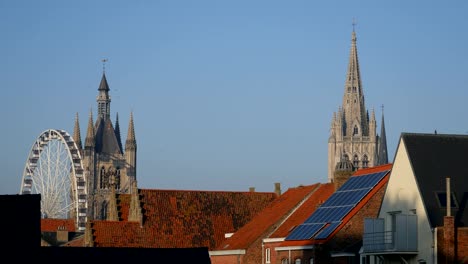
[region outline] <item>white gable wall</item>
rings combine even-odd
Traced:
[[[416,212],[418,220],[418,255],[410,262],[414,263],[419,259],[423,259],[430,263],[434,263],[432,257],[433,251],[432,247],[433,243],[433,236],[422,200],[419,191],[403,140],[400,137],[400,143],[395,158],[386,191],[379,214],[379,218],[385,218],[385,231],[391,231],[391,225],[392,221],[391,212],[401,211],[401,214],[413,214]]]

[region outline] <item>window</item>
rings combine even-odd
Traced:
[[[359,164],[359,160],[357,155],[354,155],[353,160],[353,166],[356,168],[358,168]]]
[[[301,264],[301,259],[299,258],[295,260],[295,264]]]
[[[314,259],[312,256],[309,261],[309,264],[314,264]]]
[[[362,166],[363,168],[367,168],[368,167],[368,163],[369,163],[367,155],[364,155],[362,161]]]
[[[270,263],[270,255],[271,251],[270,253],[270,248],[266,248],[265,253],[265,257],[266,263]]]
[[[288,264],[288,259],[284,258],[281,260],[281,264]]]
[[[358,129],[357,125],[355,125],[353,131],[353,136],[356,135],[358,135]]]
[[[440,208],[446,208],[447,206],[447,192],[445,191],[440,191],[436,192],[436,197]],[[450,202],[451,208],[458,208],[458,205],[456,197],[454,192],[451,192],[450,198],[451,196]]]
[[[345,161],[349,161],[349,156],[347,154],[343,154],[345,155],[343,156]]]

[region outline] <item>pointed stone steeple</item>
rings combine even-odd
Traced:
[[[379,140],[379,151],[378,149],[379,158],[378,163],[379,165],[386,164],[388,163],[387,144],[386,139],[386,135],[384,119],[383,106],[382,108],[382,113],[381,130]]]
[[[127,175],[129,179],[130,182],[127,183],[126,186],[132,182],[130,181],[136,181],[136,176],[137,154],[137,146],[134,127],[133,112],[131,112],[126,142],[125,149],[125,157],[127,164]]]
[[[131,112],[130,117],[130,119],[128,129],[126,144],[126,150],[127,148],[128,147],[136,147],[136,142],[135,133],[133,116],[133,112]]]
[[[82,148],[81,134],[80,133],[79,118],[78,113],[76,113],[74,129],[73,138],[79,150],[83,149]]]
[[[85,148],[94,148],[95,146],[95,136],[94,131],[93,118],[92,111],[90,111],[88,124],[86,137],[85,142]]]
[[[118,113],[116,113],[116,117],[115,130],[114,128],[115,132],[115,133],[120,151],[122,154],[123,150],[121,138],[120,127]]]
[[[97,119],[102,119],[106,120],[110,118],[110,105],[111,99],[109,93],[110,90],[107,81],[106,76],[104,71],[102,77],[98,90],[99,92],[97,99],[98,107],[98,115]]]
[[[342,105],[345,119],[344,136],[350,136],[357,135],[368,136],[368,129],[367,116],[365,107],[364,96],[362,87],[360,71],[357,48],[357,40],[355,32],[353,28],[351,46],[346,77],[343,101]]]

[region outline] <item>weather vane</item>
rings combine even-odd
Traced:
[[[105,72],[105,63],[109,60],[107,59],[103,59],[101,60],[103,64],[103,72]]]
[[[382,103],[381,107],[382,111],[382,115],[384,112],[384,105]]]
[[[355,27],[357,23],[356,24],[356,20],[353,16],[352,22],[353,32],[355,31]]]

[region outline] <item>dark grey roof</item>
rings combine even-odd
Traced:
[[[455,216],[455,220],[459,226],[464,226],[468,225],[468,215],[466,211],[466,204],[468,197],[468,135],[430,134],[402,133],[401,136],[407,148],[408,154],[423,201],[432,227],[443,226],[443,219],[447,211],[445,207],[441,207],[436,193],[446,191],[446,177],[450,177],[451,185],[451,191],[455,193],[456,199],[458,204],[458,208],[452,208],[451,216]]]
[[[105,120],[102,118],[100,116],[96,122],[95,128],[96,134],[95,133],[96,145],[96,153],[103,153],[114,154],[118,153],[121,154],[123,153],[119,146],[115,131],[113,127],[112,123],[110,119]]]
[[[101,81],[99,86],[98,91],[108,91],[110,90],[107,81],[105,74],[106,73],[103,73]]]

